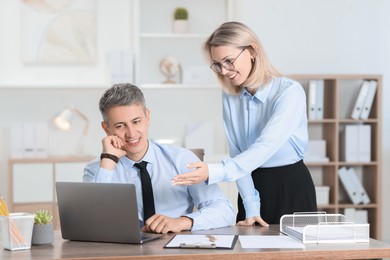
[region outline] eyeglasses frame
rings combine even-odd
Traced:
[[[221,74],[223,68],[229,71],[233,71],[235,68],[234,63],[239,57],[246,49],[247,48],[243,48],[239,54],[230,62],[229,63],[232,67],[232,69],[227,68],[227,67],[223,64],[227,62],[226,61],[220,62],[215,62],[211,64],[210,63],[210,68],[215,72],[219,74]],[[220,69],[220,71],[216,71],[213,67],[215,66],[218,65]]]

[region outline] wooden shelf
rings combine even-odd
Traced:
[[[28,158],[8,159],[9,200],[9,208],[10,212],[33,212],[39,209],[46,209],[53,212],[53,223],[55,228],[59,230],[59,221],[57,204],[56,200],[55,181],[82,181],[83,171],[85,164],[96,158],[92,156],[55,156],[57,157],[37,158]]]
[[[327,148],[326,155],[329,159],[329,162],[308,162],[306,163],[312,173],[314,179],[322,179],[320,185],[330,186],[330,200],[329,205],[318,205],[320,209],[335,213],[343,213],[345,208],[363,209],[367,210],[370,227],[370,236],[374,238],[381,239],[382,235],[382,225],[381,212],[382,204],[381,193],[382,155],[381,147],[382,139],[381,135],[382,111],[381,97],[382,97],[382,75],[358,74],[359,75],[350,74],[342,75],[323,74],[317,74],[313,75],[307,74],[301,75],[292,75],[288,76],[301,83],[305,90],[308,98],[309,96],[309,80],[324,80],[324,119],[312,120],[308,120],[309,130],[309,140],[325,139]],[[343,158],[341,149],[342,145],[341,134],[346,125],[362,125],[360,124],[371,125],[371,161],[367,162],[346,162]],[[371,203],[366,205],[356,205],[346,201],[349,199],[345,193],[344,188],[339,180],[338,171],[340,167],[351,167],[360,171],[362,183],[370,198]],[[371,111],[368,119],[363,120],[350,118],[350,116],[363,80],[376,80],[378,85]]]

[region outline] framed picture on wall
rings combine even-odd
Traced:
[[[24,63],[41,63],[45,64],[60,63],[93,63],[96,59],[96,23],[96,0],[82,0],[84,1],[70,0],[51,1],[43,0],[21,0],[21,37],[22,59]]]

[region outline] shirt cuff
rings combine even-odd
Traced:
[[[98,182],[110,182],[112,178],[113,174],[113,170],[107,170],[103,168],[99,167],[99,170],[97,174],[96,173],[95,181]]]
[[[193,224],[191,228],[191,231],[201,230],[208,229],[207,225],[204,225],[207,223],[204,223],[204,222],[200,216],[200,212],[195,212],[188,214],[184,215],[184,216],[192,219],[193,220]]]
[[[243,199],[243,203],[245,210],[246,214],[246,218],[254,217],[256,216],[260,216],[260,203],[259,194],[257,190],[256,189],[256,194],[251,196],[247,196]]]
[[[210,185],[213,184],[223,181],[225,176],[224,170],[222,164],[207,164],[208,166],[209,172],[209,176],[207,182],[206,180],[206,184]]]

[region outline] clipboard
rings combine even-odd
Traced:
[[[173,237],[168,242],[163,248],[169,248],[192,249],[233,249],[239,235],[216,235],[206,234],[202,235],[188,234],[178,234]]]

